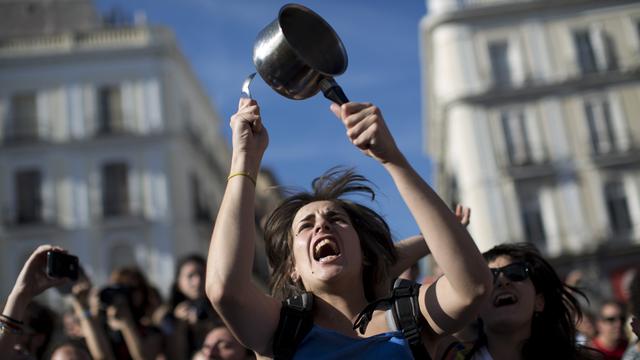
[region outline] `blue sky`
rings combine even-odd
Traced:
[[[420,174],[431,183],[430,164],[423,149],[418,31],[419,21],[426,13],[425,0],[390,1],[386,0],[317,0],[297,2],[314,10],[329,22],[338,33],[347,49],[349,64],[347,71],[336,79],[352,101],[369,101],[379,106],[400,148]],[[229,139],[228,118],[235,111],[242,81],[254,68],[252,61],[252,50],[256,34],[276,17],[281,6],[289,2],[276,0],[97,0],[96,4],[101,11],[117,7],[128,12],[144,11],[150,24],[164,25],[173,29],[181,48],[211,99],[221,118],[224,130]],[[346,138],[344,128],[329,110],[329,101],[320,95],[301,101],[289,100],[275,93],[257,76],[252,86],[252,94],[260,104],[264,123],[270,133],[270,143],[262,165],[271,168],[282,185],[308,188],[311,180],[332,166],[339,165],[353,166],[376,184],[379,193],[375,204],[370,204],[387,219],[396,239],[416,234],[418,229],[385,170],[373,160],[362,155]]]

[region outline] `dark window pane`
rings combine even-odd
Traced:
[[[207,207],[205,198],[202,190],[200,184],[198,177],[195,175],[191,175],[191,184],[192,200],[193,208],[194,220],[198,221],[209,222],[213,220],[210,212],[208,207]]]
[[[37,109],[36,102],[36,95],[33,93],[25,93],[23,94],[17,94],[11,97],[11,123],[12,125],[9,132],[10,139],[14,141],[24,141],[37,139],[38,135]]]
[[[578,59],[580,69],[583,74],[586,73],[597,72],[597,65],[595,56],[591,40],[590,33],[587,31],[578,31],[573,33],[573,37]]]
[[[460,200],[459,188],[458,183],[456,176],[450,174],[449,179],[450,192],[449,194],[450,198],[449,202],[452,209],[455,209],[456,206],[461,203]]]
[[[599,153],[599,145],[598,132],[596,124],[594,109],[592,103],[585,103],[585,112],[587,120],[589,131],[591,145],[594,153]]]
[[[605,184],[605,199],[609,221],[611,225],[612,234],[620,236],[626,236],[631,232],[632,226],[631,217],[629,211],[625,192],[623,184],[618,181],[612,181]]]
[[[105,134],[110,133],[119,132],[123,130],[123,121],[122,102],[120,88],[116,86],[105,86],[98,89],[98,118],[99,126],[98,131]]]
[[[42,194],[41,190],[42,182],[40,171],[35,170],[18,171],[15,176],[16,200],[16,221],[21,224],[28,223],[36,223],[42,221]]]
[[[524,112],[520,111],[514,112],[505,112],[507,111],[501,113],[501,121],[504,134],[507,154],[511,165],[523,165],[532,162],[531,148],[526,123],[526,118]]]
[[[103,170],[102,192],[103,214],[106,217],[127,215],[129,211],[128,180],[128,168],[126,164],[122,163],[111,163],[104,165]]]
[[[585,112],[593,154],[599,154],[607,153],[615,149],[616,145],[610,107],[608,101],[604,100],[592,100],[585,103]]]
[[[497,42],[489,45],[489,53],[494,84],[501,86],[507,86],[512,84],[510,67],[508,59],[508,44],[505,42]]]
[[[521,199],[521,213],[526,240],[532,243],[541,249],[546,249],[546,237],[544,224],[541,207],[536,193],[532,193]]]

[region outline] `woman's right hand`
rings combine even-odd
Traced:
[[[13,291],[20,293],[27,302],[47,289],[53,287],[62,285],[71,281],[69,278],[55,278],[48,276],[46,272],[47,256],[47,251],[55,251],[65,253],[67,251],[59,247],[55,247],[50,245],[41,245],[33,252],[24,265],[15,283]]]
[[[230,118],[230,127],[232,128],[233,158],[240,156],[245,158],[251,162],[247,165],[255,168],[250,170],[259,170],[257,169],[268,144],[268,133],[266,129],[263,125],[260,113],[260,109],[256,101],[252,99],[240,98],[238,106],[238,111]]]

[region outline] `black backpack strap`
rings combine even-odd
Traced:
[[[431,359],[423,344],[421,334],[423,327],[424,319],[420,311],[418,297],[420,284],[412,281],[398,278],[394,284],[392,292],[393,303],[391,309],[397,328],[401,330],[410,347],[415,359]]]
[[[274,360],[287,360],[292,358],[299,344],[311,329],[313,324],[313,318],[312,314],[313,304],[313,293],[306,292],[302,294],[293,296],[283,301],[280,316],[278,327],[274,335],[273,348]]]

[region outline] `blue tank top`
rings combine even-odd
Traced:
[[[389,332],[366,338],[359,339],[346,336],[333,330],[323,328],[314,324],[312,328],[299,345],[297,350],[293,358],[294,360],[309,359],[321,359],[325,360],[336,359],[347,359],[351,360],[358,359],[405,359],[409,360],[413,359],[411,351],[406,340],[399,331]]]

